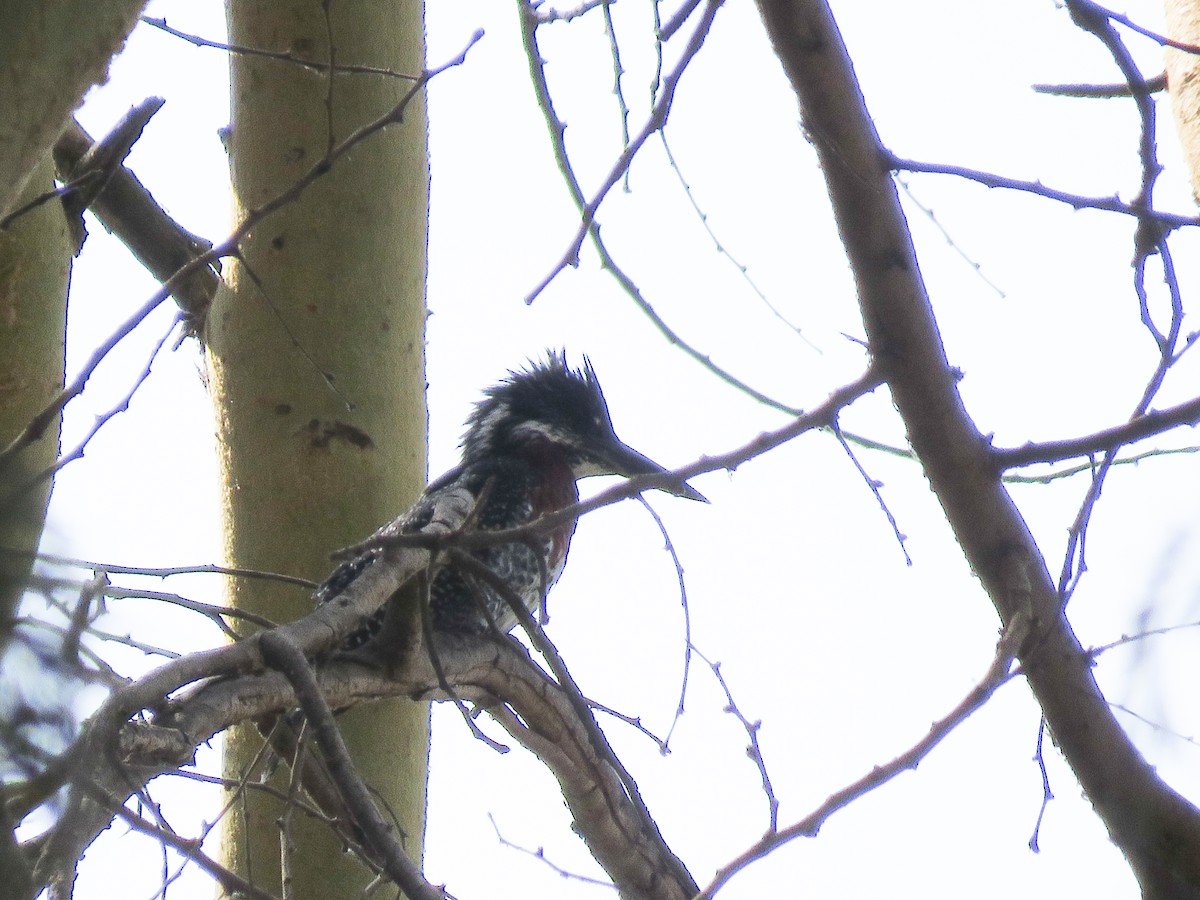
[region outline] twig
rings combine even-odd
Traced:
[[[624,713],[593,699],[588,698],[587,702],[589,709],[607,715],[629,726],[653,742],[658,748],[661,754],[666,755],[670,752],[665,739],[659,737],[644,724],[641,717]]]
[[[1049,804],[1054,798],[1051,788],[1044,755],[1044,738],[1046,731],[1046,721],[1044,716],[1040,718],[1035,751],[1032,760],[1037,764],[1041,778],[1043,790],[1043,795],[1032,834],[1028,842],[1029,849],[1035,853],[1040,852],[1039,839],[1040,827]]]
[[[780,846],[798,837],[814,837],[826,820],[838,811],[885,784],[904,771],[914,769],[949,734],[990,699],[997,689],[1011,679],[1010,667],[1027,634],[1026,619],[1014,620],[1014,626],[1007,629],[998,642],[995,655],[984,677],[949,714],[934,723],[925,737],[888,763],[876,767],[857,781],[834,793],[820,806],[807,816],[781,830],[769,833],[721,869],[707,887],[694,900],[710,900],[734,875]]]
[[[243,270],[255,288],[293,348],[297,351],[312,370],[317,374],[325,388],[351,413],[356,409],[356,405],[337,385],[334,375],[320,366],[316,359],[302,341],[298,338],[293,329],[269,294],[264,283],[252,265],[243,257],[239,257]],[[329,136],[332,141],[332,125],[329,124]],[[327,98],[327,103],[332,104],[332,99]],[[328,122],[333,122],[329,117]]]
[[[292,837],[291,826],[292,818],[303,783],[305,764],[308,758],[306,751],[306,743],[307,719],[300,724],[295,743],[295,751],[290,762],[291,769],[283,812],[277,821],[280,832],[280,863],[282,900],[294,900],[295,892],[292,862],[296,846]]]
[[[201,850],[199,841],[182,838],[174,832],[149,822],[127,808],[97,785],[86,782],[79,782],[85,793],[93,800],[103,805],[115,816],[138,831],[146,834],[173,848],[187,859],[195,863],[231,894],[241,894],[255,900],[278,900],[274,895],[247,881],[209,857]]]
[[[589,234],[597,230],[595,217],[599,207],[610,190],[617,183],[647,139],[666,124],[678,85],[691,61],[701,48],[710,30],[717,11],[722,4],[722,0],[708,0],[704,15],[694,31],[675,68],[665,76],[658,98],[642,128],[618,157],[592,196],[581,204],[581,222],[566,251],[547,276],[526,296],[526,303],[531,303],[559,273],[568,267],[577,265],[582,245]],[[532,68],[539,58],[535,52],[529,55]],[[523,5],[522,21],[528,23],[527,7]],[[525,25],[531,31],[533,26]]]
[[[1112,99],[1132,96],[1132,91],[1127,81],[1116,84],[1059,84],[1037,83],[1030,86],[1036,92],[1050,95],[1086,99]],[[1145,89],[1155,94],[1167,90],[1167,76],[1165,72],[1145,80]]]
[[[137,588],[126,588],[110,585],[104,590],[105,596],[115,599],[146,599],[160,601],[199,613],[210,619],[230,638],[239,639],[241,635],[224,623],[223,619],[227,617],[241,620],[267,629],[276,627],[277,623],[257,614],[238,608],[212,604],[196,601],[178,594]]]
[[[660,749],[664,754],[668,752],[668,746],[675,729],[685,712],[685,702],[689,679],[693,649],[691,618],[683,566],[664,523],[659,515],[642,495],[638,495],[638,501],[646,510],[656,524],[664,541],[664,548],[670,556],[675,568],[684,623],[684,653],[679,698],[673,718],[665,739],[660,742]]]
[[[1002,476],[1002,480],[1006,483],[1031,484],[1047,484],[1057,480],[1094,470],[1094,459],[1082,463],[1042,475],[1020,475],[1008,473]],[[1186,446],[1188,447],[1153,449],[1125,457],[1116,458],[1112,462],[1112,466],[1135,465],[1144,460],[1163,456],[1180,455],[1194,455],[1200,453],[1200,446]]]
[[[1100,197],[1077,194],[1052,188],[1039,182],[1011,178],[962,166],[923,162],[887,154],[885,158],[887,167],[891,170],[950,175],[976,182],[990,188],[1000,188],[1024,192],[1066,204],[1075,210],[1090,209],[1149,219],[1166,229],[1200,225],[1200,217],[1168,213],[1152,209],[1141,209],[1116,197]]]
[[[1121,14],[1093,2],[1089,4],[1107,18],[1117,22],[1144,36],[1149,38],[1164,47],[1168,47],[1192,54],[1200,54],[1200,47],[1171,39],[1135,22],[1126,15]]]
[[[749,742],[745,751],[759,771],[764,795],[768,804],[769,821],[767,835],[777,833],[778,827],[779,801],[775,794],[757,736],[762,726],[762,720],[751,721],[741,711],[721,670],[721,663],[711,660],[698,649],[693,648],[695,653],[708,665],[726,698],[726,704],[724,711],[734,716],[745,730]]]
[[[610,49],[613,67],[613,92],[618,104],[622,148],[628,148],[630,142],[629,119],[630,112],[624,93],[622,80],[625,70],[623,66],[614,22],[612,16],[612,0],[603,0],[600,4],[603,14],[604,26]],[[630,191],[629,170],[627,166],[623,175],[625,193]]]
[[[314,591],[319,583],[301,577],[246,568],[231,567],[214,564],[202,564],[166,567],[138,567],[96,562],[51,554],[37,553],[37,559],[51,564],[102,571],[112,574],[137,575],[162,578],[186,574],[217,574],[233,577],[269,580],[298,586]],[[13,552],[6,548],[0,547],[0,553]]]
[[[332,71],[337,73],[377,75],[417,82],[421,77],[384,67],[361,65],[334,64],[298,57],[289,51],[272,51],[261,48],[238,45],[215,41],[181,31],[168,25],[165,18],[142,16],[140,22],[199,47],[216,49],[233,54],[258,57],[296,65],[321,73]]]
[[[700,205],[690,184],[680,168],[667,140],[665,128],[661,128],[658,133],[669,166],[675,172],[676,178],[697,219],[711,240],[717,253],[725,258],[738,272],[750,290],[775,318],[813,349],[821,352],[803,333],[800,327],[789,320],[767,296],[750,274],[748,267],[732,254],[715,232],[710,223],[709,216]]]
[[[906,542],[908,537],[899,529],[897,520],[886,503],[882,495],[882,482],[871,477],[856,456],[842,433],[835,418],[831,428],[835,436],[861,477],[870,489],[888,521],[908,566],[912,567],[913,561],[907,550]]]
[[[154,362],[182,318],[181,314],[174,318],[162,336],[155,345],[146,361],[145,365],[128,390],[118,403],[97,417],[88,432],[68,453],[61,455],[54,464],[44,469],[24,484],[18,487],[7,496],[0,499],[0,506],[12,501],[54,477],[59,471],[71,462],[82,459],[89,444],[102,428],[117,415],[128,411],[134,395],[149,377]]]
[[[938,218],[933,209],[925,204],[918,198],[907,180],[897,176],[896,181],[910,202],[915,205],[942,236],[949,247],[955,252],[957,256],[973,270],[977,277],[1001,299],[1006,299],[1006,293],[983,273],[982,264],[970,256]]]
[[[1131,635],[1123,635],[1119,638],[1104,644],[1089,648],[1087,652],[1090,657],[1095,659],[1112,650],[1135,642],[1139,642],[1148,638],[1162,636],[1188,629],[1200,628],[1200,620],[1144,630]],[[1110,705],[1117,706],[1113,704],[1110,700]]]
[[[1031,442],[1016,448],[995,448],[992,452],[998,471],[1034,464],[1055,462],[1077,457],[1086,457],[1115,450],[1122,445],[1159,435],[1180,426],[1194,426],[1200,423],[1200,396],[1171,407],[1134,416],[1130,421],[1078,438],[1038,443]]]
[[[502,846],[507,847],[534,858],[543,863],[561,878],[609,888],[616,888],[611,881],[596,878],[572,872],[557,865],[546,856],[544,848],[539,846],[535,851],[515,843],[503,836],[493,815],[489,812],[487,816],[492,826],[498,841]]]
[[[799,415],[799,410],[763,394],[713,362],[709,356],[701,352],[679,336],[654,309],[634,282],[615,261],[601,237],[593,213],[587,214],[587,201],[566,149],[564,137],[566,126],[555,110],[536,33],[537,15],[530,4],[522,3],[520,21],[524,49],[536,98],[546,124],[556,161],[572,200],[580,213],[602,265],[615,278],[622,289],[669,343],[676,346],[717,377],[761,403],[791,415]],[[693,34],[692,42],[702,43],[707,30],[711,25],[711,15],[722,0],[709,0],[710,16],[702,25],[704,32],[699,29]],[[557,273],[553,273],[544,281],[542,286],[526,297],[526,302],[531,303]],[[683,69],[673,70],[677,80]]]

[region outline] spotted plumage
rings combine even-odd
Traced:
[[[403,519],[380,530],[403,534],[417,532],[429,524],[438,504],[456,491],[470,499],[476,528],[486,531],[513,528],[578,501],[577,478],[610,473],[631,476],[664,472],[663,468],[621,442],[615,434],[604,397],[590,363],[575,371],[567,365],[564,354],[551,352],[546,359],[514,373],[488,391],[470,415],[462,444],[462,463],[432,483]],[[466,634],[512,630],[517,620],[509,604],[494,588],[452,564],[438,568],[429,587],[429,611],[435,632]],[[508,543],[474,549],[471,553],[505,583],[532,613],[540,609],[545,591],[556,582],[563,569],[576,524],[573,519],[535,541]],[[314,595],[318,602],[325,602],[341,593],[363,571],[382,557],[377,548],[341,564]],[[347,639],[346,648],[355,649],[375,642],[388,620],[387,605]],[[691,499],[705,499],[684,483],[669,492]]]

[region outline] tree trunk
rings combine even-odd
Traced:
[[[329,552],[362,538],[409,506],[425,485],[424,296],[428,186],[425,111],[420,97],[400,122],[357,147],[292,204],[264,221],[242,244],[243,259],[230,264],[208,321],[209,365],[223,477],[226,554],[229,564],[323,579],[330,569]],[[232,58],[232,127],[229,144],[237,215],[273,198],[320,162],[330,144],[389,110],[412,84],[404,79],[348,73],[330,76],[292,63],[234,54]],[[414,0],[375,0],[326,6],[306,0],[231,0],[228,9],[231,43],[291,53],[298,58],[338,63],[375,65],[419,75],[424,56],[422,6]],[[396,700],[343,716],[340,722],[360,770],[395,814],[411,855],[419,861],[423,836],[429,712],[427,705]],[[290,875],[295,898],[357,897],[370,877],[336,842],[326,828],[298,813],[291,816]],[[224,860],[242,875],[277,893],[280,889],[280,804],[249,790],[226,821]],[[310,599],[303,590],[241,579],[232,585],[232,603],[280,622],[295,619],[309,610]],[[242,728],[227,737],[225,771],[230,778],[243,778],[263,744],[256,731]]]
[[[1200,198],[1200,56],[1167,47],[1165,55],[1169,91],[1176,127],[1188,167],[1194,197]],[[1193,45],[1200,45],[1200,5],[1194,0],[1167,0],[1164,4],[1168,36],[1177,41]]]
[[[56,199],[18,218],[9,230],[0,233],[0,450],[7,446],[56,395],[63,387],[66,304],[71,262],[70,238],[61,204]],[[27,492],[22,486],[56,462],[59,448],[59,418],[55,419],[44,435],[0,468],[0,546],[27,553],[36,550],[43,528],[51,483],[48,479]],[[0,554],[0,651],[8,641],[14,613],[32,567],[33,557]],[[53,171],[48,151],[28,182],[26,192],[16,198],[17,205],[53,187]],[[13,501],[6,498],[19,491]]]
[[[111,59],[120,51],[147,0],[116,0],[99,4],[90,0],[5,0],[0,38],[0,199],[0,217],[11,211],[37,165],[45,158],[88,89],[105,81]],[[50,186],[43,178],[41,190]]]

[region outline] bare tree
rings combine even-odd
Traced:
[[[144,314],[221,259],[225,283],[211,311],[190,307],[187,326],[205,340],[222,436],[232,602],[228,607],[162,595],[221,625],[233,643],[177,657],[143,676],[124,681],[93,648],[103,626],[96,605],[129,589],[111,583],[123,570],[102,566],[82,587],[40,572],[30,583],[56,633],[63,669],[106,685],[106,698],[65,751],[41,753],[20,728],[7,728],[9,754],[23,762],[6,786],[5,859],[20,875],[11,896],[70,896],[83,852],[115,819],[148,834],[208,873],[227,892],[259,897],[350,896],[371,882],[393,884],[411,899],[452,896],[421,872],[424,703],[439,700],[466,713],[466,728],[490,747],[505,749],[475,721],[483,712],[554,775],[579,836],[622,898],[712,898],[738,875],[922,761],[1005,684],[1023,679],[1041,712],[1036,755],[1045,810],[1052,793],[1043,735],[1056,747],[1147,898],[1200,897],[1200,812],[1148,762],[1095,674],[1103,653],[1188,624],[1182,621],[1091,647],[1079,637],[1072,599],[1086,582],[1089,535],[1107,483],[1130,462],[1195,454],[1170,433],[1200,420],[1200,398],[1178,386],[1200,333],[1186,328],[1187,297],[1173,252],[1200,217],[1157,207],[1159,79],[1142,71],[1126,39],[1132,33],[1191,56],[1190,35],[1171,40],[1088,0],[1066,2],[1071,23],[1110,58],[1121,84],[1053,86],[1063,103],[1123,102],[1136,111],[1137,190],[1132,198],[1086,195],[1002,173],[902,158],[881,139],[832,11],[823,0],[758,0],[758,11],[796,100],[826,188],[861,316],[860,368],[807,411],[777,399],[683,340],[602,225],[622,182],[636,181],[635,162],[657,141],[677,170],[667,131],[681,94],[728,12],[718,0],[690,0],[669,11],[656,6],[650,43],[658,60],[640,119],[628,104],[615,4],[595,1],[567,11],[518,2],[519,32],[536,103],[578,227],[528,300],[534,301],[589,252],[653,326],[711,376],[787,421],[665,475],[636,478],[515,530],[479,531],[471,506],[440,505],[420,529],[394,522],[363,544],[386,563],[367,567],[331,602],[309,613],[287,578],[311,586],[325,574],[324,556],[405,510],[418,485],[394,477],[424,467],[408,429],[424,420],[423,394],[396,388],[420,376],[423,318],[418,304],[392,318],[389,304],[420,296],[425,209],[422,92],[431,79],[470,60],[478,34],[450,61],[421,69],[419,28],[333,5],[294,4],[282,18],[235,5],[227,44],[159,26],[183,41],[224,50],[234,59],[232,157],[238,207],[234,232],[193,255],[142,308]],[[582,689],[545,631],[502,576],[471,560],[480,546],[542,539],[549,529],[657,486],[741,466],[821,431],[845,454],[907,559],[908,538],[873,468],[900,465],[928,480],[956,546],[997,615],[999,639],[979,678],[917,739],[801,815],[782,813],[759,729],[716,663],[708,664],[727,709],[743,729],[769,814],[766,832],[729,859],[694,862],[673,845],[596,715],[607,711]],[[975,183],[1126,220],[1132,273],[1128,302],[1154,355],[1132,404],[1099,428],[1003,447],[972,417],[925,283],[897,184],[917,175]],[[425,628],[385,672],[338,655],[343,639],[384,604],[428,580],[449,561],[509,599],[527,645],[496,634],[466,638]],[[552,28],[603,29],[620,111],[621,141],[605,168],[570,142],[553,73]],[[158,811],[150,782],[162,774],[190,771],[198,746],[233,729],[222,783],[231,789],[225,860],[214,859]],[[1061,554],[1035,531],[1013,492],[1022,481],[1056,483],[1073,476],[1086,482]],[[842,426],[886,391],[904,445]],[[367,706],[366,739],[334,712],[388,698],[396,732],[380,738],[380,705]],[[306,849],[319,833],[326,847],[345,848],[353,876]],[[49,806],[55,818],[43,835],[25,840],[14,827]],[[667,535],[686,609],[685,560]],[[687,634],[684,672],[707,663]],[[26,428],[12,445],[21,451],[42,436]],[[106,168],[104,182],[129,178],[117,161]],[[402,217],[396,209],[395,181],[410,200]],[[268,784],[259,775],[275,766],[287,771]]]

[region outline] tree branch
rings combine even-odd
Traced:
[[[807,816],[780,830],[771,829],[766,835],[717,872],[713,880],[694,900],[710,900],[732,877],[755,861],[764,857],[774,849],[799,837],[814,837],[825,822],[836,812],[895,778],[904,771],[915,770],[920,763],[946,736],[986,703],[996,691],[1013,676],[1009,669],[1020,646],[1028,637],[1028,621],[1017,618],[1000,638],[993,661],[984,677],[951,712],[933,724],[921,740],[886,764],[874,767],[868,774],[831,795],[823,804]]]
[[[263,634],[260,643],[266,664],[284,675],[292,686],[300,706],[312,727],[330,775],[374,854],[384,870],[411,900],[447,900],[448,895],[425,880],[414,862],[408,857],[389,824],[377,807],[366,785],[356,771],[348,749],[334,720],[332,711],[322,695],[314,670],[302,650],[285,632],[274,630]]]
[[[963,407],[954,372],[949,366],[888,167],[892,165],[871,120],[830,9],[823,0],[757,0],[770,37],[797,94],[830,191],[841,236],[853,268],[871,351],[886,377],[911,442],[964,553],[1007,627],[1021,613],[1031,616],[1035,634],[1020,653],[1024,670],[1057,742],[1113,839],[1129,860],[1148,898],[1200,893],[1200,811],[1162,781],[1142,757],[1113,716],[1093,676],[1089,658],[1070,627],[1045,562],[1024,521],[1000,481],[986,441]]]
[[[999,471],[1039,463],[1048,463],[1111,451],[1122,445],[1154,436],[1183,425],[1194,426],[1200,423],[1200,397],[1170,408],[1147,413],[1122,424],[1085,436],[1057,441],[1027,444],[1014,448],[993,448],[992,454]]]
[[[166,213],[133,173],[119,161],[106,172],[107,179],[102,189],[83,206],[89,207],[103,225],[119,238],[150,273],[160,282],[167,282],[175,272],[211,248],[211,243],[186,231]],[[215,262],[194,268],[174,285],[172,295],[189,320],[189,329],[199,331],[220,282]],[[63,180],[76,180],[94,170],[93,152],[100,146],[76,120],[72,119],[54,147],[55,164]]]

